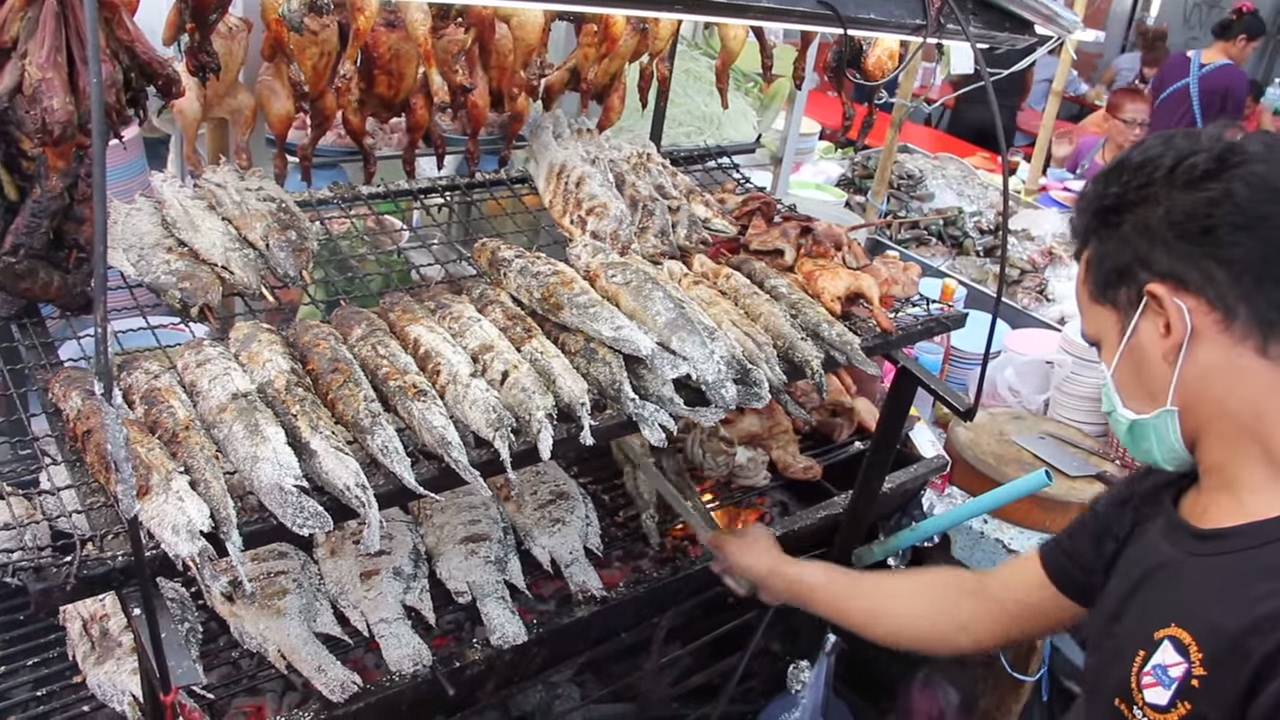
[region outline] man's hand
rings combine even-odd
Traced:
[[[760,600],[771,605],[786,602],[781,593],[785,586],[783,570],[787,565],[798,561],[786,555],[772,531],[762,524],[757,523],[740,530],[717,532],[704,539],[705,544],[712,550],[715,556],[711,566],[718,575],[735,577],[753,584]],[[726,582],[730,589],[735,589],[732,583]]]

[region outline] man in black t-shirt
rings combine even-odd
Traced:
[[[1268,419],[1280,401],[1280,247],[1273,235],[1280,226],[1280,138],[1266,132],[1233,140],[1211,129],[1173,131],[1153,136],[1122,154],[1093,179],[1078,201],[1073,226],[1081,267],[1077,291],[1085,339],[1097,348],[1109,374],[1103,404],[1114,432],[1137,459],[1153,467],[1101,496],[1088,511],[1040,549],[981,572],[940,566],[899,571],[856,571],[823,562],[787,558],[768,531],[758,527],[706,539],[716,556],[715,568],[754,582],[763,601],[797,606],[883,645],[937,656],[981,652],[1021,639],[1038,638],[1085,621],[1087,649],[1082,717],[1092,720],[1280,720],[1280,425]]]

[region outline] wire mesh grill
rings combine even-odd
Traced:
[[[381,295],[477,274],[469,254],[475,239],[492,236],[563,259],[566,240],[547,213],[527,173],[506,171],[467,178],[428,179],[370,187],[339,186],[298,195],[299,204],[320,226],[321,240],[311,285],[297,289],[275,288],[278,305],[261,298],[230,298],[218,313],[198,320],[175,315],[140,285],[122,280],[111,293],[107,317],[115,329],[116,351],[148,346],[169,350],[195,335],[219,335],[237,319],[251,318],[282,326],[297,316],[323,317],[341,303],[373,306]],[[0,440],[0,482],[6,494],[0,513],[0,577],[19,575],[33,567],[52,569],[68,580],[81,580],[121,566],[128,554],[123,524],[106,492],[89,478],[71,448],[43,389],[48,376],[65,362],[82,362],[92,355],[92,337],[85,318],[32,315],[0,324],[0,420],[5,432]],[[962,316],[919,297],[900,302],[890,313],[900,327],[893,336],[878,335],[868,321],[851,320],[872,355],[956,328]],[[754,189],[739,164],[722,150],[706,149],[675,153],[671,160],[705,189]],[[249,498],[241,503],[242,531],[249,546],[285,537],[284,531]],[[424,487],[440,490],[458,484],[458,479],[420,451],[415,458]],[[366,468],[384,507],[409,500],[407,492],[378,468]],[[474,449],[473,462],[482,473],[497,473],[499,464],[488,446]],[[606,441],[629,426],[618,416],[607,416],[597,428],[600,439]],[[325,505],[338,522],[355,516],[351,511],[330,499]],[[558,439],[572,438],[576,431],[567,423],[558,428]],[[531,462],[534,454],[527,447],[516,460]]]

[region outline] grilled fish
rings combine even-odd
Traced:
[[[329,531],[333,528],[332,520],[320,505],[302,491],[307,485],[297,458],[287,440],[287,435],[271,412],[258,397],[255,384],[226,348],[210,340],[196,339],[184,344],[177,352],[174,367],[191,397],[199,418],[215,440],[223,455],[246,481],[255,496],[291,531],[303,535]]]
[[[434,318],[469,354],[484,378],[499,393],[504,405],[517,421],[526,437],[535,442],[540,456],[544,461],[550,458],[554,436],[555,400],[534,368],[524,360],[507,338],[465,298],[437,287],[414,296],[432,313]]]
[[[452,414],[469,430],[493,445],[508,473],[513,473],[510,452],[515,421],[505,407],[497,393],[479,374],[468,354],[434,321],[420,304],[404,293],[392,292],[382,296],[379,303],[382,317],[431,383]],[[487,486],[480,482],[481,492],[488,493]]]
[[[297,285],[307,277],[317,248],[317,241],[314,227],[289,196],[263,172],[256,168],[242,174],[233,164],[225,163],[205,168],[196,189],[220,216],[226,219],[247,242],[263,255],[267,265],[279,280],[289,285]]]
[[[623,483],[637,510],[642,531],[651,547],[658,548],[661,544],[661,535],[658,525],[659,519],[656,487],[641,473],[638,463],[632,459],[627,443],[631,441],[647,444],[647,440],[641,436],[632,435],[610,442],[612,457],[622,473]]]
[[[822,352],[795,323],[772,299],[745,277],[731,268],[716,263],[705,255],[694,255],[690,261],[690,267],[695,274],[711,283],[716,289],[737,306],[770,337],[779,357],[792,364],[825,395],[826,383]]]
[[[522,543],[548,572],[553,571],[552,560],[557,565],[575,596],[603,596],[604,588],[600,577],[583,550],[588,548],[598,556],[603,552],[599,521],[591,500],[583,488],[555,462],[544,462],[519,470],[520,484],[514,488],[504,475],[490,478],[489,482]]]
[[[655,340],[623,313],[603,298],[570,267],[543,254],[528,251],[500,240],[490,238],[478,240],[473,249],[473,256],[480,267],[496,284],[532,310],[560,324],[581,332],[620,352],[647,360],[666,377],[679,377],[687,372],[687,364],[661,348]]]
[[[152,172],[151,183],[157,196],[164,224],[175,237],[201,260],[209,264],[226,282],[232,289],[248,296],[256,296],[264,286],[262,275],[264,271],[262,259],[206,201],[173,174]]]
[[[660,341],[662,345],[688,361],[691,375],[703,389],[712,404],[724,408],[732,408],[738,405],[737,388],[720,340],[720,332],[703,314],[657,279],[653,273],[614,253],[602,244],[582,240],[569,248],[569,261],[591,284],[593,288],[631,319]]]
[[[333,415],[379,464],[391,472],[403,485],[420,494],[429,494],[416,481],[411,461],[388,416],[381,405],[375,391],[342,341],[340,334],[327,324],[312,320],[299,320],[288,331],[289,342],[298,354],[320,397]]]
[[[868,358],[861,348],[861,340],[848,328],[830,315],[821,304],[766,264],[754,258],[736,255],[725,262],[746,277],[777,302],[809,336],[842,366],[853,366],[875,377],[880,377],[880,367]]]
[[[666,201],[652,186],[647,168],[639,172],[629,163],[626,155],[618,145],[606,142],[594,128],[583,128],[574,131],[578,151],[583,157],[595,159],[597,166],[607,173],[630,214],[634,241],[634,252],[647,259],[655,261],[680,256],[673,236],[672,213]]]
[[[360,546],[363,531],[358,521],[345,523],[326,535],[317,538],[314,554],[326,589],[338,610],[364,635],[377,641],[387,665],[392,672],[413,673],[429,667],[433,660],[430,649],[414,629],[403,608],[407,606],[415,609],[434,625],[435,617],[428,585],[429,567],[421,533],[413,519],[398,508],[383,511],[380,549],[372,554],[364,554]]]
[[[480,487],[485,487],[482,476],[471,466],[466,447],[441,398],[380,317],[372,311],[350,305],[339,307],[331,316],[329,321],[342,336],[352,354],[388,407],[392,409],[423,446],[439,457],[466,481]]]
[[[440,500],[424,499],[410,504],[410,511],[418,521],[424,541],[437,575],[449,590],[456,602],[464,604],[475,602],[488,633],[490,641],[495,647],[504,648],[520,644],[528,639],[527,631],[515,607],[505,583],[509,582],[523,592],[527,592],[512,529],[493,498],[470,486],[464,486],[443,493]]]
[[[348,641],[334,615],[318,568],[305,553],[292,545],[276,543],[245,552],[246,569],[254,591],[250,593],[237,586],[228,593],[219,592],[202,583],[206,599],[214,611],[226,621],[234,637],[246,649],[262,655],[282,673],[292,664],[320,693],[333,702],[344,702],[364,684],[357,674],[343,665],[316,637],[315,632]],[[215,567],[215,571],[225,575],[225,567]]]
[[[200,565],[216,555],[202,534],[213,529],[209,508],[191,488],[189,478],[160,441],[148,433],[144,425],[131,417],[125,416],[119,419],[123,427],[125,452],[136,494],[137,512],[140,522],[179,566],[189,563]],[[48,385],[49,397],[62,414],[70,437],[80,451],[91,476],[111,492],[124,507],[129,500],[120,501],[121,485],[127,483],[109,444],[108,415],[117,411],[96,393],[93,372],[85,368],[67,367],[54,374]]]
[[[641,142],[626,147],[630,157],[630,165],[636,172],[648,167],[649,173],[648,179],[657,193],[667,200],[673,211],[686,207],[707,231],[720,235],[733,236],[737,231],[737,223],[726,214],[711,195],[698,186],[696,182],[673,166],[651,143]],[[624,142],[610,136],[605,139],[608,143],[620,145]]]
[[[642,361],[629,357],[623,357],[632,387],[638,396],[662,409],[674,418],[690,419],[700,425],[715,424],[728,412],[725,408],[711,407],[690,407],[679,394],[673,381],[663,378]]]
[[[506,292],[479,281],[465,281],[461,289],[479,311],[504,334],[521,355],[540,375],[561,408],[577,417],[583,428],[578,439],[585,445],[593,445],[590,390],[585,380],[556,346],[546,338],[535,322],[516,304]]]
[[[747,361],[761,372],[769,389],[771,396],[783,406],[792,417],[808,422],[810,418],[803,408],[794,401],[788,392],[786,375],[770,337],[744,312],[724,295],[710,282],[692,272],[679,261],[667,261],[662,266],[669,280],[677,283],[688,297],[700,306],[710,319],[738,345]]]
[[[631,252],[634,227],[625,201],[619,194],[607,169],[597,165],[577,148],[569,136],[566,118],[557,109],[528,124],[528,168],[544,204],[560,229],[573,241],[589,238],[607,243],[619,253]]]
[[[587,382],[595,394],[605,399],[635,421],[644,437],[654,445],[665,446],[667,439],[664,429],[675,432],[676,424],[673,418],[659,407],[640,398],[631,386],[623,357],[605,345],[583,334],[542,318],[538,318],[539,325],[547,337],[557,345]]]
[[[367,523],[362,548],[365,552],[377,551],[381,523],[377,500],[367,477],[342,436],[341,431],[319,398],[307,374],[291,354],[287,342],[274,328],[259,322],[241,320],[229,331],[228,346],[256,387],[259,395],[280,422],[308,478],[357,512]]]
[[[159,203],[147,196],[138,196],[132,203],[124,203],[113,199],[109,200],[108,223],[108,262],[127,277],[143,284],[171,307],[194,316],[203,308],[216,308],[222,300],[222,282],[216,273],[187,249],[182,246],[163,224]]]
[[[216,445],[201,423],[176,374],[163,356],[146,353],[134,353],[121,358],[118,369],[119,387],[126,402],[146,428],[186,470],[194,490],[204,502],[235,566],[240,570],[243,542],[238,529],[236,508],[228,488]]]
[[[143,701],[137,649],[131,627],[115,592],[108,592],[59,607],[59,623],[65,628],[68,658],[77,663],[92,694],[106,706],[132,720],[141,720]],[[158,577],[162,592],[176,622],[186,610],[174,603],[183,600],[190,605],[190,598],[181,587]],[[176,698],[177,707],[183,717],[202,717],[197,705],[181,691]],[[197,646],[192,658],[199,659],[198,635]]]

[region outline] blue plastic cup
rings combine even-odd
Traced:
[[[918,342],[914,347],[914,353],[916,361],[923,367],[936,375],[940,375],[943,363],[944,348],[935,342]]]

